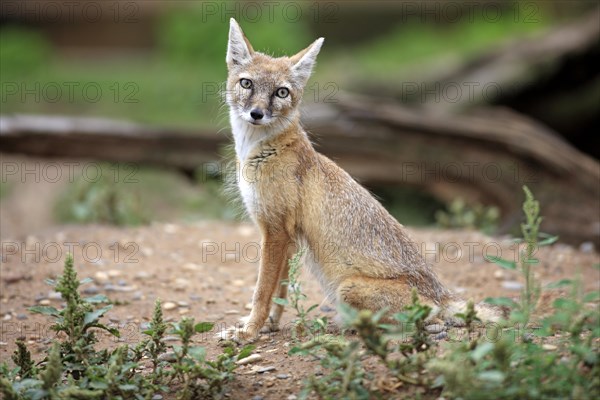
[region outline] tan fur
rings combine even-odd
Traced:
[[[454,300],[452,295],[441,283],[435,273],[421,256],[403,228],[370,193],[331,160],[315,151],[300,123],[298,111],[304,87],[323,39],[320,39],[293,57],[274,58],[254,51],[236,22],[232,18],[227,59],[228,67],[227,96],[238,162],[237,180],[247,211],[260,229],[262,237],[262,254],[252,311],[239,335],[244,338],[254,337],[268,318],[274,296],[285,297],[287,288],[279,283],[287,277],[287,261],[297,248],[304,247],[308,250],[305,263],[319,280],[327,295],[336,302],[345,302],[359,309],[379,310],[387,306],[391,312],[400,312],[410,300],[412,288],[416,288],[423,301],[443,311]],[[252,125],[249,114],[252,109],[259,109],[271,116],[265,125]],[[269,320],[271,329],[276,329],[283,308],[276,304]],[[273,95],[280,86],[289,89],[290,94],[285,100]],[[243,78],[252,80],[252,89],[244,89],[239,81]]]

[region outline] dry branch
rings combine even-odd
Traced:
[[[564,240],[575,242],[591,240],[597,243],[600,231],[599,201],[600,197],[600,166],[597,161],[576,150],[550,130],[531,120],[504,109],[487,109],[471,115],[442,116],[436,113],[406,108],[394,101],[344,94],[337,103],[316,105],[306,109],[305,124],[314,137],[318,150],[335,160],[360,181],[370,187],[409,185],[424,190],[445,201],[461,196],[468,201],[499,205],[503,212],[505,227],[519,222],[523,183],[529,185],[544,206],[545,230],[562,235]],[[176,129],[153,128],[101,119],[29,116],[5,116],[0,119],[0,144],[3,152],[46,157],[86,158],[167,166],[190,172],[204,163],[220,161],[219,148],[229,143],[230,138],[215,132],[194,132]]]

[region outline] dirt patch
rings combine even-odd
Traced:
[[[3,237],[1,276],[1,316],[0,359],[8,362],[18,337],[27,338],[36,358],[40,358],[54,338],[46,318],[26,312],[28,307],[38,304],[60,305],[61,300],[43,281],[60,273],[66,252],[71,248],[80,278],[89,277],[95,281],[83,287],[87,295],[103,293],[118,304],[107,315],[107,320],[122,330],[123,336],[120,340],[101,335],[101,346],[112,347],[123,342],[135,343],[142,338],[141,330],[151,317],[155,298],[171,303],[164,315],[173,322],[185,315],[204,321],[215,322],[218,329],[238,323],[239,318],[247,314],[257,275],[258,264],[259,234],[253,225],[216,222],[200,222],[186,225],[158,224],[137,228],[120,228],[101,226],[68,226],[49,228],[42,233],[17,239]],[[429,229],[409,229],[412,236],[432,263],[443,281],[453,290],[465,298],[480,301],[489,296],[517,297],[522,283],[517,275],[497,268],[484,260],[484,254],[500,254],[506,258],[515,258],[519,251],[508,238],[491,238],[476,232],[444,231]],[[237,369],[237,380],[229,387],[231,398],[293,399],[300,389],[302,380],[309,375],[322,372],[316,360],[287,355],[291,345],[289,331],[285,331],[260,338],[256,351],[263,359]],[[543,285],[562,279],[581,276],[587,290],[597,289],[600,284],[600,270],[592,266],[600,262],[600,256],[590,248],[576,249],[565,245],[558,244],[539,250],[537,255],[541,262],[535,270]],[[319,313],[334,317],[333,305],[324,303],[318,283],[310,276],[304,273],[301,279],[310,304],[320,303]],[[221,351],[218,342],[210,333],[197,339],[213,356]],[[561,295],[559,290],[545,292],[541,312],[547,310],[553,299]],[[288,311],[281,324],[289,324],[293,317]],[[275,367],[262,374],[257,370]]]

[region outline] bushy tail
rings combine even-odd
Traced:
[[[445,306],[441,308],[439,317],[445,321],[455,326],[461,326],[466,322],[461,318],[454,316],[459,313],[465,314],[467,307],[467,302],[461,299],[452,299],[447,302]],[[503,308],[480,302],[480,303],[475,304],[475,311],[478,318],[484,323],[496,323],[505,318],[507,313]]]

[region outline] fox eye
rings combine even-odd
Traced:
[[[287,88],[281,87],[276,90],[275,95],[280,98],[285,98],[289,95],[289,91]]]
[[[250,89],[252,86],[252,81],[248,79],[244,78],[240,80],[240,84],[243,88],[247,89]]]

